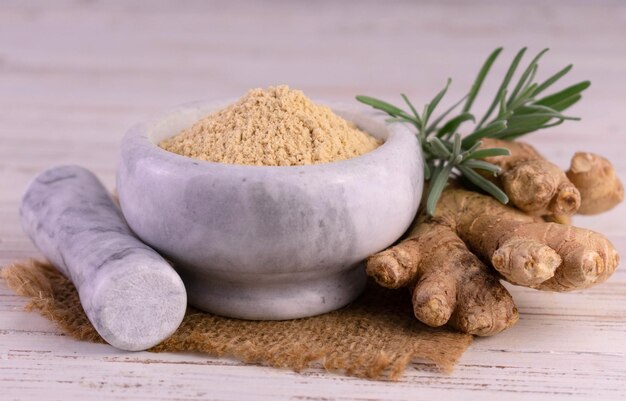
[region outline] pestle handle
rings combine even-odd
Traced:
[[[59,166],[45,171],[34,179],[23,196],[20,211],[22,227],[36,246],[55,267],[73,282],[78,291],[81,303],[87,316],[100,335],[111,345],[124,350],[144,350],[159,343],[171,335],[180,325],[186,309],[186,293],[182,280],[170,265],[155,251],[140,241],[131,231],[121,213],[99,180],[89,170],[76,166]]]

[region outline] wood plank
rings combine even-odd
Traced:
[[[611,158],[621,176],[626,178],[626,121],[624,117],[626,85],[626,3],[619,0],[588,1],[576,0],[501,2],[495,0],[428,2],[278,2],[228,2],[219,0],[181,3],[167,0],[122,2],[65,0],[57,2],[3,1],[0,13],[0,265],[39,254],[21,231],[17,214],[20,195],[34,174],[54,164],[77,163],[92,169],[113,189],[119,141],[128,127],[190,100],[234,98],[253,87],[287,83],[315,98],[355,104],[352,97],[359,92],[397,100],[401,91],[423,103],[452,75],[454,79],[449,101],[464,94],[483,58],[497,45],[506,45],[505,60],[519,47],[527,44],[532,52],[551,47],[539,74],[547,74],[572,61],[575,65],[570,81],[592,79],[592,87],[571,113],[584,119],[579,123],[569,123],[529,138],[549,158],[566,168],[573,151],[590,150]],[[27,400],[51,399],[204,400],[430,400],[434,398],[496,400],[625,399],[626,365],[626,274],[622,267],[607,283],[583,292],[554,295],[508,285],[522,314],[518,325],[496,337],[476,340],[452,375],[443,375],[430,366],[416,361],[398,383],[359,380],[312,369],[300,374],[190,354],[123,353],[105,345],[76,342],[61,334],[51,323],[34,313],[23,312],[25,301],[0,285],[0,398]],[[575,217],[576,224],[606,233],[622,255],[626,255],[626,204],[603,216]],[[494,69],[499,74],[507,67],[503,59]],[[493,90],[498,82],[487,81],[484,91]],[[476,107],[484,107],[490,99],[480,99]]]

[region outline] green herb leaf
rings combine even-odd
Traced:
[[[437,156],[442,159],[448,159],[452,155],[450,151],[446,146],[439,138],[435,137],[430,137],[425,141],[430,145],[430,149],[432,153],[433,153]]]
[[[470,153],[465,159],[466,160],[480,159],[484,159],[488,157],[505,156],[509,156],[511,154],[509,149],[505,148],[487,148],[485,149],[480,149]]]
[[[463,112],[469,112],[473,104],[473,103],[481,88],[485,78],[489,72],[493,64],[503,49],[502,47],[499,47],[490,54],[478,73],[478,75],[473,84],[468,95],[467,100],[463,108]]]
[[[387,113],[393,117],[402,117],[416,123],[419,122],[415,118],[409,115],[403,110],[399,108],[381,100],[374,98],[360,95],[355,97],[357,100],[376,109],[383,111]]]
[[[579,94],[590,86],[590,81],[584,81],[568,87],[558,92],[551,95],[545,97],[537,101],[536,100],[536,104],[555,107],[553,105],[562,101],[568,98]]]
[[[449,78],[445,86],[433,99],[428,105],[427,108],[424,118],[424,124],[427,124],[426,123],[441,100],[446,93],[451,83],[451,79]]]
[[[475,118],[472,114],[468,113],[462,113],[446,122],[446,124],[438,130],[436,136],[440,138],[447,136],[449,134],[451,135],[456,132],[456,131],[463,122],[470,121],[475,122]]]
[[[581,119],[577,117],[573,117],[565,116],[559,113],[551,113],[546,112],[542,113],[537,113],[522,115],[515,115],[508,119],[509,126],[515,126],[515,122],[521,121],[538,118],[554,118],[566,120],[572,120],[577,121]]]
[[[421,124],[421,119],[418,113],[413,105],[405,94],[401,94],[401,96],[405,101],[411,110],[416,120]]]
[[[532,96],[535,96],[547,89],[565,75],[574,67],[570,64],[552,76],[547,79],[536,88]]]
[[[462,143],[460,134],[456,133],[454,135],[453,143],[452,158],[456,158],[460,155],[461,151],[461,145]]]
[[[543,112],[552,113],[558,114],[560,112],[553,108],[546,106],[535,104],[531,104],[533,105],[527,105],[519,108],[515,113],[517,116],[539,112]]]
[[[432,214],[450,176],[456,176],[471,183],[504,203],[509,202],[506,194],[490,181],[475,170],[481,170],[493,173],[500,171],[498,167],[482,160],[489,157],[506,156],[511,153],[505,148],[481,149],[481,139],[486,138],[513,140],[526,134],[558,125],[567,120],[579,120],[561,113],[582,99],[582,93],[591,84],[586,80],[536,100],[537,95],[544,92],[569,72],[573,66],[568,65],[541,83],[534,82],[539,66],[539,61],[548,49],[541,50],[530,62],[521,74],[510,94],[508,88],[525,53],[526,47],[517,52],[497,90],[489,107],[478,123],[463,137],[458,131],[463,124],[469,121],[475,122],[475,113],[469,113],[486,78],[502,49],[497,47],[488,57],[481,67],[467,95],[462,98],[435,118],[434,113],[446,94],[452,80],[448,79],[446,86],[435,95],[431,102],[425,105],[420,115],[406,95],[401,95],[413,115],[398,107],[378,99],[366,96],[357,96],[357,100],[390,115],[390,122],[402,121],[411,123],[416,127],[424,159],[424,175],[431,183],[427,198],[427,212]],[[461,113],[449,116],[465,101]],[[497,106],[498,110],[496,117],[491,117]]]
[[[480,121],[476,128],[476,129],[480,129],[483,125],[486,122],[496,106],[501,100],[501,98],[504,94],[508,85],[514,74],[527,48],[525,47],[518,52],[510,66],[505,76],[493,101],[491,105],[484,116]]]
[[[507,128],[507,120],[498,120],[493,122],[487,126],[474,132],[463,139],[463,147],[466,148],[471,146],[478,141],[483,138],[488,137],[493,137]]]
[[[552,104],[552,108],[559,111],[563,111],[579,101],[582,97],[582,95],[578,94],[573,96],[572,96],[561,101],[556,103]]]
[[[423,164],[424,170],[424,179],[426,180],[430,180],[431,176],[431,170],[427,161],[425,159]]]
[[[466,100],[468,95],[466,95],[458,101],[438,117],[431,123],[427,129],[426,133],[427,135],[434,131],[440,122],[446,117],[464,101]]]
[[[497,199],[503,204],[507,204],[509,200],[507,195],[499,188],[494,184],[480,175],[470,168],[465,167],[462,165],[456,167],[463,173],[463,174],[468,180],[481,189],[493,196]]]
[[[528,133],[544,129],[549,128],[562,124],[565,120],[560,119],[552,123],[547,123],[548,119],[544,119],[539,123],[533,121],[526,123],[518,123],[515,127],[509,128],[497,134],[496,138],[504,140],[513,140],[519,137]]]
[[[471,159],[463,162],[462,166],[472,169],[476,170],[477,169],[483,170],[491,172],[495,175],[501,173],[501,168],[493,164],[486,162],[482,160],[475,160]]]
[[[453,164],[448,162],[444,166],[443,168],[437,170],[433,175],[429,192],[427,200],[427,213],[432,216],[434,213],[437,204],[446,185],[451,172],[452,172]]]
[[[546,48],[541,51],[530,63],[526,69],[522,74],[518,82],[510,96],[508,103],[509,106],[515,101],[516,97],[521,90],[525,87],[527,83],[533,81],[527,79],[532,75],[530,74],[534,75],[533,71],[536,71],[537,67],[537,64],[539,60],[549,49]]]

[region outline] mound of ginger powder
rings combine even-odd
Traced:
[[[359,129],[353,124],[334,114],[330,108],[314,103],[298,90],[293,90],[286,86],[278,86],[265,89],[253,89],[235,103],[200,120],[174,137],[166,139],[159,143],[160,147],[168,151],[192,158],[215,162],[250,165],[273,166],[291,166],[324,163],[348,159],[371,151],[380,145],[380,141]]]

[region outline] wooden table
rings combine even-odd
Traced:
[[[545,76],[572,61],[576,66],[568,80],[590,79],[594,82],[583,103],[570,111],[584,119],[530,137],[546,155],[565,168],[573,151],[586,150],[602,153],[613,161],[624,180],[626,174],[626,4],[622,1],[486,1],[431,3],[405,2],[185,2],[134,2],[85,1],[33,2],[3,1],[0,10],[0,264],[39,255],[19,227],[17,211],[21,191],[36,173],[54,164],[75,163],[91,168],[112,188],[119,140],[129,126],[178,104],[197,99],[215,99],[241,96],[248,88],[286,83],[314,97],[352,103],[354,94],[363,93],[398,100],[402,90],[423,104],[452,76],[451,100],[463,94],[487,53],[499,44],[506,47],[505,57],[496,68],[500,74],[518,47],[527,44],[534,53],[547,46],[553,48],[540,67]],[[517,326],[493,338],[477,339],[451,376],[438,373],[433,367],[415,362],[400,382],[364,381],[313,370],[301,374],[193,355],[120,352],[108,346],[77,342],[64,336],[43,317],[22,311],[26,302],[0,283],[0,400],[174,399],[241,400],[357,400],[478,399],[485,400],[626,399],[626,272],[622,268],[604,285],[581,293],[561,294],[543,293],[510,286],[522,316]],[[626,256],[626,205],[622,205],[608,214],[592,218],[576,218],[576,223],[605,233]]]

